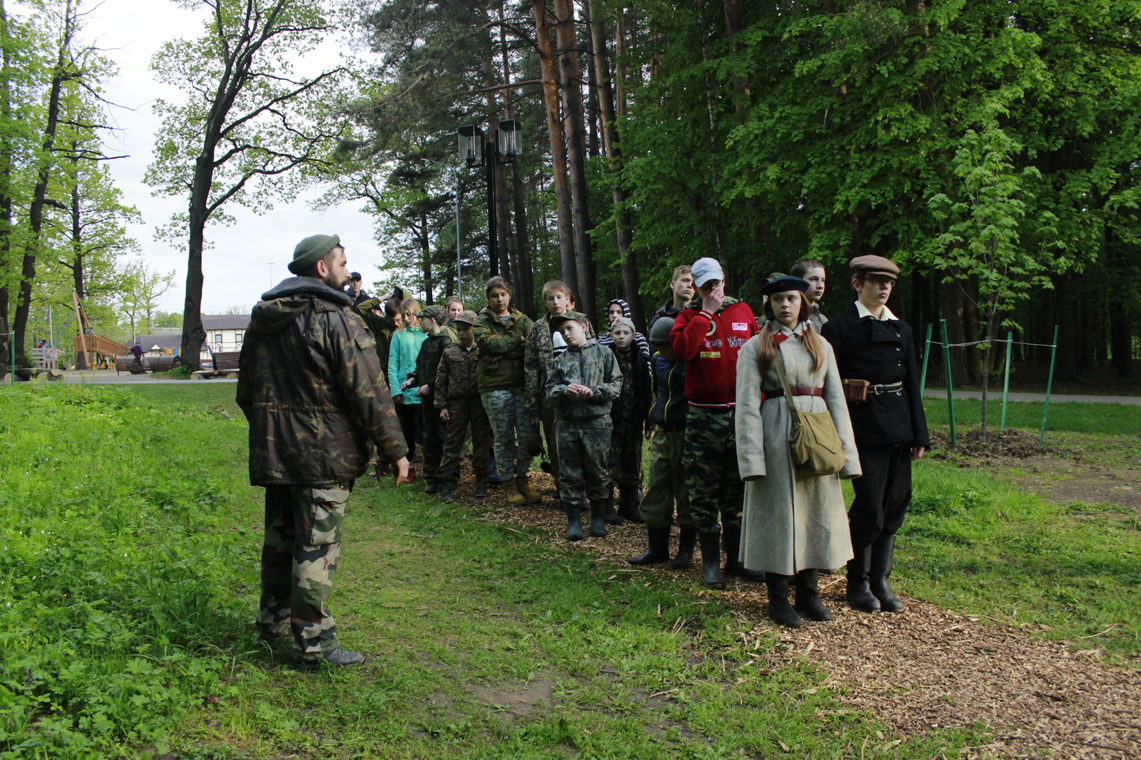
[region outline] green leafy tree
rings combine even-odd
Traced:
[[[130,327],[131,342],[137,338],[140,327],[144,327],[148,332],[154,328],[158,299],[175,287],[176,271],[163,273],[140,256],[125,267],[122,273],[122,287],[118,302],[119,311]]]
[[[164,233],[170,238],[186,240],[188,251],[182,346],[182,354],[193,369],[198,369],[199,349],[206,335],[201,323],[202,263],[206,224],[211,221],[232,222],[223,208],[233,202],[264,213],[275,196],[292,197],[301,179],[298,171],[317,163],[342,133],[334,117],[338,100],[336,86],[344,70],[336,66],[309,77],[295,74],[294,60],[312,50],[331,28],[319,0],[177,0],[182,7],[209,10],[204,36],[192,41],[177,39],[165,44],[151,63],[159,80],[189,92],[182,105],[160,100],[154,109],[164,120],[155,144],[155,161],[149,168],[145,180],[163,194],[188,199],[188,213],[176,217]]]

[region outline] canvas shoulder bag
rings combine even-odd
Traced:
[[[798,409],[794,403],[784,369],[779,347],[774,362],[789,406],[791,417],[791,430],[789,440],[790,455],[795,466],[803,475],[822,476],[840,473],[846,462],[839,436],[830,412],[805,412]]]

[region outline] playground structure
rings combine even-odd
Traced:
[[[76,294],[73,291],[72,296],[77,326],[77,334],[74,339],[74,349],[76,357],[76,369],[93,369],[91,358],[93,354],[97,357],[99,366],[106,367],[114,366],[117,357],[130,355],[129,347],[111,339],[96,335]]]

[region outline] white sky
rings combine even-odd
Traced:
[[[152,112],[151,105],[159,96],[175,103],[184,102],[185,94],[155,81],[149,68],[151,58],[164,41],[178,37],[194,40],[202,34],[205,13],[185,11],[169,0],[106,0],[88,5],[82,42],[95,42],[119,68],[119,76],[103,85],[106,99],[123,107],[112,109],[111,120],[120,130],[103,138],[110,155],[127,154],[131,157],[108,162],[116,185],[124,192],[124,203],[138,207],[144,224],[131,227],[128,232],[140,242],[145,258],[164,272],[176,270],[178,286],[162,298],[160,310],[182,312],[187,255],[185,245],[177,247],[156,240],[153,232],[187,204],[187,198],[156,197],[143,181],[160,121]],[[272,210],[261,216],[235,205],[225,207],[238,221],[232,226],[207,226],[206,237],[214,245],[203,253],[203,314],[220,313],[233,306],[249,309],[270,286],[290,275],[286,268],[296,242],[313,233],[338,234],[345,245],[350,269],[362,272],[367,287],[384,257],[373,240],[372,218],[348,204],[323,213],[311,210],[306,202],[320,194],[316,191],[292,203],[277,202]],[[328,54],[313,57],[328,63]]]

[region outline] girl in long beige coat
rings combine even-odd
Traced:
[[[853,555],[840,479],[856,478],[862,473],[833,351],[827,341],[821,340],[808,319],[809,307],[802,294],[809,284],[800,278],[782,277],[765,284],[761,294],[770,296],[763,310],[767,320],[760,333],[747,342],[740,354],[737,367],[736,410],[737,455],[741,478],[746,481],[740,558],[746,568],[765,572],[769,591],[769,614],[779,624],[798,628],[803,622],[796,610],[813,620],[828,621],[833,617],[820,600],[817,583],[818,570],[843,566]],[[829,411],[840,437],[846,461],[839,475],[812,477],[797,472],[790,457],[788,440],[791,429],[790,403],[807,412]],[[787,400],[773,359],[779,354],[793,398]],[[796,609],[789,604],[789,583],[795,575]]]

